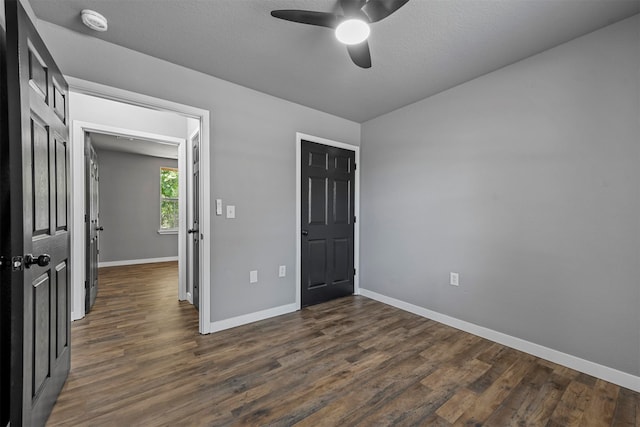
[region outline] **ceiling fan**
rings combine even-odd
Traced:
[[[370,31],[369,24],[377,22],[389,16],[410,0],[338,0],[344,15],[323,12],[300,10],[275,10],[270,13],[273,17],[289,21],[334,29],[338,40],[347,45],[347,50],[354,63],[363,68],[371,68],[371,58],[369,46],[367,41]]]

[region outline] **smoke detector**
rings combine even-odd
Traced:
[[[108,30],[108,24],[107,20],[104,16],[97,12],[89,9],[84,9],[81,13],[82,22],[89,28],[95,31],[103,32]]]

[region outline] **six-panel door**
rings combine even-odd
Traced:
[[[11,209],[12,233],[20,234],[22,244],[12,244],[13,256],[23,255],[25,269],[12,273],[12,286],[11,417],[11,425],[44,425],[68,374],[70,362],[70,348],[69,181],[69,153],[67,119],[67,85],[36,30],[18,1],[6,0],[7,28],[7,73],[8,87],[9,141],[13,165],[22,164],[21,174],[11,172]]]
[[[301,266],[302,307],[339,297],[354,294],[354,206],[355,152],[349,150],[328,146],[307,141],[302,141],[301,182],[302,193],[301,208],[302,241]]]

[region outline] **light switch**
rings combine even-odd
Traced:
[[[226,214],[226,218],[231,219],[235,218],[235,206],[233,205],[227,205]]]
[[[216,215],[220,216],[221,215],[223,214],[222,199],[216,199]]]
[[[280,267],[279,265],[279,277],[285,277],[286,275],[286,267],[285,265],[281,265]]]
[[[258,272],[257,270],[253,270],[251,271],[250,272],[250,283],[257,283],[258,281]]]

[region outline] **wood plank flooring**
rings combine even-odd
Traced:
[[[100,268],[100,290],[93,312],[72,326],[72,371],[49,420],[49,426],[131,426],[198,425],[353,426],[357,425],[498,426],[617,426],[640,427],[640,394],[363,297],[347,297],[275,318],[205,336],[197,334],[197,313],[189,303],[177,301],[177,263]]]

